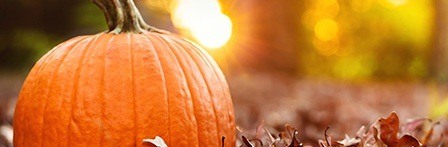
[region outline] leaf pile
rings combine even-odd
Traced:
[[[257,128],[255,134],[252,134],[244,131],[239,128],[237,128],[237,146],[245,147],[266,146],[287,147],[298,147],[303,146],[298,137],[299,134],[296,128],[288,124],[285,125],[285,131],[279,133],[277,138],[274,138],[272,134],[268,131],[269,130],[262,125],[264,124],[260,124]]]
[[[328,132],[329,128],[327,128],[323,134],[323,139],[318,140],[318,145],[322,147],[368,147],[372,146],[379,147],[392,147],[443,146],[448,146],[448,127],[446,123],[444,125],[439,122],[434,123],[429,119],[423,118],[410,120],[400,126],[399,116],[394,112],[386,118],[381,118],[372,124],[370,128],[361,127],[354,137],[347,136],[346,134],[344,139],[340,140],[334,139]],[[296,147],[309,146],[302,143],[300,139],[301,137],[296,128],[290,125],[286,124],[283,132],[278,133],[273,135],[270,131],[261,124],[256,129],[255,133],[252,133],[238,129],[237,139],[237,146],[244,147]]]
[[[344,82],[311,78],[295,79],[280,75],[270,74],[250,74],[250,76],[244,76],[244,75],[232,77],[229,81],[235,108],[235,120],[240,127],[246,129],[255,130],[256,126],[260,121],[265,120],[265,125],[272,128],[267,128],[273,130],[284,130],[284,124],[290,124],[296,127],[304,144],[311,144],[318,147],[317,140],[321,138],[326,127],[330,126],[330,131],[336,138],[340,139],[344,138],[344,134],[355,134],[358,129],[362,126],[369,128],[373,121],[382,116],[386,116],[393,111],[400,115],[400,118],[411,118],[429,116],[435,119],[439,119],[430,113],[432,109],[431,101],[427,99],[431,96],[430,87],[421,83],[403,82],[370,82],[360,83]],[[446,94],[440,93],[440,99],[448,96],[448,92]],[[446,91],[448,87],[437,91]]]

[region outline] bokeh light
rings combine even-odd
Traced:
[[[333,55],[337,53],[338,53],[339,49],[339,40],[336,38],[335,38],[331,40],[325,41],[320,40],[322,39],[314,38],[313,40],[313,44],[320,55],[328,56]]]
[[[351,3],[352,9],[356,12],[364,12],[368,11],[371,7],[373,2],[371,1],[373,0],[352,0]]]
[[[337,23],[334,20],[326,18],[321,20],[315,25],[314,30],[315,34],[317,38],[323,41],[328,41],[332,39],[336,36],[338,31],[338,27]]]
[[[333,19],[338,15],[340,8],[338,2],[334,0],[318,0],[314,1],[310,1],[308,10],[305,11],[302,17],[302,20],[306,28],[310,30],[313,30],[315,25],[321,20],[325,18],[328,18]]]

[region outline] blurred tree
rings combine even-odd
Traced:
[[[303,1],[293,0],[265,0],[261,1],[257,0],[245,0],[235,2],[231,10],[235,11],[229,14],[234,24],[234,39],[228,49],[232,50],[233,54],[237,61],[233,66],[242,68],[242,70],[248,71],[253,70],[259,72],[276,72],[285,73],[291,75],[297,75],[299,72],[298,55],[303,39],[300,34],[302,27],[300,27],[301,16],[303,12]]]
[[[93,32],[98,32],[98,27],[90,23],[87,27],[81,18],[88,18],[87,22],[98,22],[105,26],[101,11],[97,9],[89,9],[90,4],[94,7],[89,0],[74,0],[68,1],[46,0],[3,0],[0,6],[0,37],[0,72],[23,71],[28,71],[41,56],[60,42],[79,34],[87,34]],[[101,18],[95,17],[100,15]]]
[[[427,73],[427,63],[425,62],[428,54],[431,36],[432,32],[431,27],[433,24],[432,12],[433,8],[433,4],[425,0],[352,0],[348,1],[326,0],[306,0],[305,6],[306,10],[303,16],[303,24],[306,30],[305,34],[308,46],[304,49],[300,55],[306,75],[322,77],[323,76],[331,77],[344,80],[392,80],[415,79],[425,77]]]
[[[441,82],[445,82],[448,81],[448,0],[434,0],[435,12],[435,23],[433,41],[434,44],[431,56],[431,65],[430,63],[431,68],[430,68],[432,76]]]
[[[448,47],[447,42],[448,34],[446,13],[447,9],[446,0],[433,0],[434,4],[424,0],[351,0],[347,1],[329,0],[221,0],[223,13],[230,17],[233,24],[233,34],[228,44],[223,49],[208,50],[225,70],[233,70],[237,69],[250,70],[257,72],[279,72],[291,75],[307,75],[319,77],[326,76],[342,79],[393,79],[420,78],[426,76],[428,67],[427,58],[431,61],[431,73],[439,78],[447,77],[448,68],[443,67],[448,64]],[[51,0],[4,0],[0,8],[0,71],[12,69],[16,70],[27,71],[37,59],[61,41],[80,34],[92,34],[107,29],[101,12],[88,0],[61,1]],[[141,9],[143,14],[151,24],[164,29],[174,30],[168,13],[156,13],[150,10]],[[433,23],[432,12],[434,8],[437,12],[435,29],[431,30]],[[433,51],[429,56],[430,35],[434,34]],[[167,2],[171,0],[155,0],[151,2]],[[148,1],[135,1],[145,5]]]

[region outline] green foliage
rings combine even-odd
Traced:
[[[91,2],[89,1],[85,1],[84,3],[80,3],[74,10],[75,22],[78,27],[84,29],[89,32],[96,33],[96,32],[106,30],[107,28],[106,22],[103,14],[99,8]]]
[[[20,71],[28,71],[40,57],[57,44],[59,41],[56,37],[35,29],[21,28],[17,28],[13,30],[12,29],[10,34],[7,35],[11,37],[0,39],[4,41],[0,47],[0,68],[1,68],[13,71],[17,70]]]
[[[17,49],[25,50],[29,50],[32,51],[33,55],[32,60],[35,61],[37,60],[53,47],[56,46],[59,41],[50,35],[42,32],[38,30],[26,29],[21,28],[23,29],[19,29],[15,30],[13,37],[14,42],[13,47]]]

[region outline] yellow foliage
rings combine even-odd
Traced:
[[[430,108],[429,116],[432,118],[436,119],[442,117],[447,117],[448,115],[448,97],[445,96],[441,97],[437,88],[435,85],[431,85],[429,91]]]

